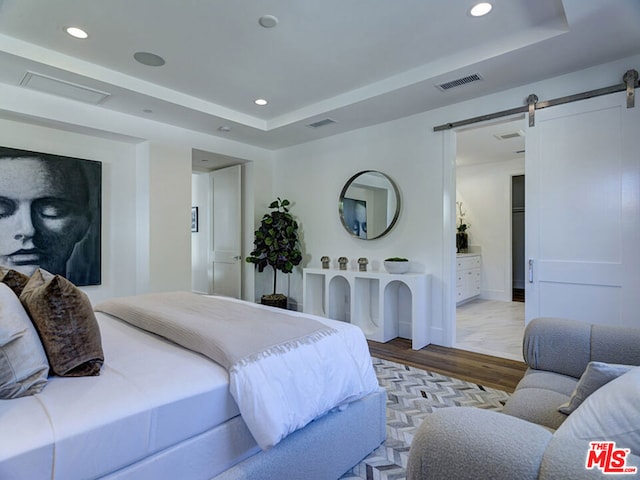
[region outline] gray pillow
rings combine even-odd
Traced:
[[[40,392],[46,385],[49,370],[49,366],[44,350],[37,333],[30,319],[18,298],[9,286],[0,282],[0,399],[11,399],[35,394]]]
[[[588,363],[586,368],[571,396],[569,401],[560,406],[558,410],[562,413],[569,415],[579,407],[586,399],[591,394],[609,382],[628,372],[633,367],[629,365],[613,364],[592,361]]]

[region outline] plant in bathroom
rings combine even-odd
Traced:
[[[298,265],[302,259],[302,254],[299,247],[298,224],[289,212],[290,203],[287,199],[281,200],[279,197],[269,205],[270,212],[265,213],[261,220],[259,228],[255,232],[254,249],[246,259],[247,263],[253,263],[259,272],[263,272],[266,267],[271,266],[273,270],[273,294],[263,295],[261,299],[261,303],[268,305],[286,308],[288,299],[285,295],[276,293],[278,271],[288,274],[293,271],[293,267]]]
[[[457,232],[461,233],[465,233],[469,227],[469,224],[465,221],[464,217],[466,216],[466,211],[463,210],[463,202],[455,202],[458,209],[457,222]]]
[[[456,233],[456,249],[457,253],[466,253],[468,250],[468,238],[467,229],[469,228],[469,224],[465,221],[466,211],[463,210],[463,202],[456,202],[457,209],[458,209]]]

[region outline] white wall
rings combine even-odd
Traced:
[[[625,70],[639,67],[640,55],[630,58],[453,105],[409,117],[278,151],[275,156],[274,193],[293,202],[292,213],[300,220],[304,252],[303,266],[319,267],[321,255],[328,255],[334,260],[340,256],[347,256],[352,262],[362,256],[369,257],[373,268],[380,268],[380,261],[389,256],[404,256],[410,258],[413,270],[432,274],[431,310],[424,320],[429,326],[432,343],[451,345],[455,342],[455,131],[433,132],[435,126],[524,105],[529,94],[536,93],[541,101],[620,83]],[[402,199],[402,210],[396,226],[390,234],[378,240],[367,241],[356,239],[343,230],[338,217],[338,197],[344,183],[355,173],[366,169],[375,169],[387,174],[398,184]],[[292,296],[295,301],[302,303],[302,274],[299,268],[291,277],[291,284],[279,290]]]
[[[427,116],[415,116],[278,151],[274,190],[276,194],[293,202],[291,213],[299,219],[304,249],[303,266],[320,267],[320,259],[324,254],[330,257],[335,269],[337,257],[344,256],[350,259],[350,269],[356,269],[358,257],[368,257],[371,270],[384,270],[382,263],[384,259],[393,256],[408,257],[411,262],[411,270],[434,273],[437,278],[442,267],[442,223],[443,197],[442,193],[443,149],[442,141],[434,141],[430,138],[441,135],[431,132]],[[401,212],[395,227],[387,236],[373,240],[362,240],[349,235],[344,229],[339,219],[338,208],[339,195],[346,181],[357,172],[368,169],[381,171],[390,177],[399,188],[402,206]],[[302,287],[301,268],[292,274],[289,294],[297,303],[302,304]]]
[[[150,240],[149,244],[150,270],[149,291],[191,290],[191,176],[192,168],[190,148],[162,145],[152,143],[150,154],[151,161],[149,173],[150,195]]]
[[[115,296],[133,294],[136,290],[136,177],[136,149],[135,145],[43,127],[5,120],[0,120],[0,144],[9,147],[94,160],[102,162],[103,185],[102,190],[102,284],[97,286],[82,287],[93,301]]]
[[[270,201],[277,196],[293,201],[292,213],[300,220],[305,257],[302,266],[319,266],[321,255],[346,256],[353,261],[362,256],[370,258],[372,268],[380,268],[380,261],[389,256],[408,256],[413,270],[432,273],[431,309],[426,319],[433,343],[451,344],[454,335],[455,301],[454,263],[455,253],[455,133],[433,131],[433,126],[523,105],[528,94],[536,93],[541,101],[619,83],[625,70],[640,67],[640,55],[591,69],[524,86],[398,120],[274,152],[203,134],[9,85],[0,84],[0,112],[11,112],[12,120],[1,120],[0,137],[3,145],[104,161],[103,210],[103,286],[86,288],[92,300],[156,289],[191,288],[190,236],[191,172],[187,164],[192,147],[253,161],[246,169],[245,255],[251,250],[254,229]],[[397,225],[388,236],[366,242],[347,235],[338,219],[338,196],[345,181],[356,172],[372,168],[388,174],[399,186],[403,205]],[[245,298],[258,297],[269,282],[267,274],[254,277],[251,265],[245,265]],[[301,269],[290,280],[282,277],[283,291],[301,303]],[[105,139],[100,131],[135,137],[137,144]],[[85,134],[69,133],[69,128],[81,128]],[[33,122],[50,126],[33,126]]]
[[[209,266],[210,222],[210,189],[211,181],[209,173],[194,173],[192,176],[192,206],[198,207],[198,213],[199,221],[198,232],[191,232],[191,268],[192,282],[191,287],[192,291],[200,293],[210,293]]]
[[[511,285],[511,176],[524,174],[525,163],[524,159],[516,159],[506,162],[484,163],[476,165],[456,167],[456,180],[457,200],[463,202],[463,208],[466,212],[465,220],[471,225],[468,231],[470,246],[480,247],[482,259],[481,298],[504,301],[512,301]]]
[[[245,210],[245,253],[253,242],[254,201],[262,203],[271,196],[272,152],[219,137],[156,122],[151,119],[129,115],[15,86],[0,83],[0,145],[103,161],[102,286],[82,287],[94,302],[110,297],[165,290],[191,290],[190,225],[191,191],[191,152],[193,148],[248,160],[252,162],[244,192]],[[243,283],[245,298],[254,299],[254,270],[247,264]]]

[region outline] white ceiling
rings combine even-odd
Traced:
[[[0,0],[0,82],[18,86],[29,71],[110,94],[98,107],[156,120],[270,149],[275,149],[406,116],[638,53],[640,42],[640,0],[493,0],[494,10],[483,18],[472,18],[468,12],[474,0],[267,0],[259,1],[183,0]],[[163,67],[143,66],[132,58],[137,50],[161,55],[167,61]],[[480,74],[481,81],[442,92],[435,85],[475,73]],[[64,26],[80,26],[90,34],[87,40],[73,39],[64,32]],[[280,21],[275,28],[265,29],[257,21],[264,14],[274,15]],[[314,130],[307,124],[329,117],[337,122]],[[261,96],[270,102],[262,108],[252,102]],[[221,126],[230,127],[228,133],[217,130]]]
[[[501,162],[525,158],[525,119],[522,115],[517,118],[511,118],[506,120],[493,122],[492,124],[474,125],[457,131],[456,138],[456,165],[460,167],[485,163]]]

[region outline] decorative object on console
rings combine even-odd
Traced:
[[[392,257],[384,260],[384,266],[388,273],[397,274],[401,274],[406,273],[409,269],[409,262],[407,258],[399,257]]]
[[[328,256],[325,256],[321,257],[322,268],[325,269],[329,269],[330,267],[330,259]]]
[[[346,257],[339,257],[338,261],[340,270],[347,270],[348,258]]]
[[[272,211],[265,214],[261,221],[259,229],[255,231],[254,249],[246,259],[247,263],[252,263],[257,267],[259,272],[263,272],[267,266],[271,266],[273,270],[273,293],[261,297],[261,304],[287,309],[287,295],[276,293],[277,283],[277,270],[287,274],[293,272],[293,267],[299,264],[303,258],[299,247],[298,224],[289,212],[290,203],[287,199],[281,200],[279,197],[268,206]]]
[[[468,238],[467,229],[469,228],[469,224],[463,219],[466,215],[466,211],[463,211],[463,202],[455,202],[458,210],[456,233],[456,253],[468,253]]]
[[[364,272],[368,271],[367,270],[368,259],[364,257],[362,257],[358,259],[359,271]]]

